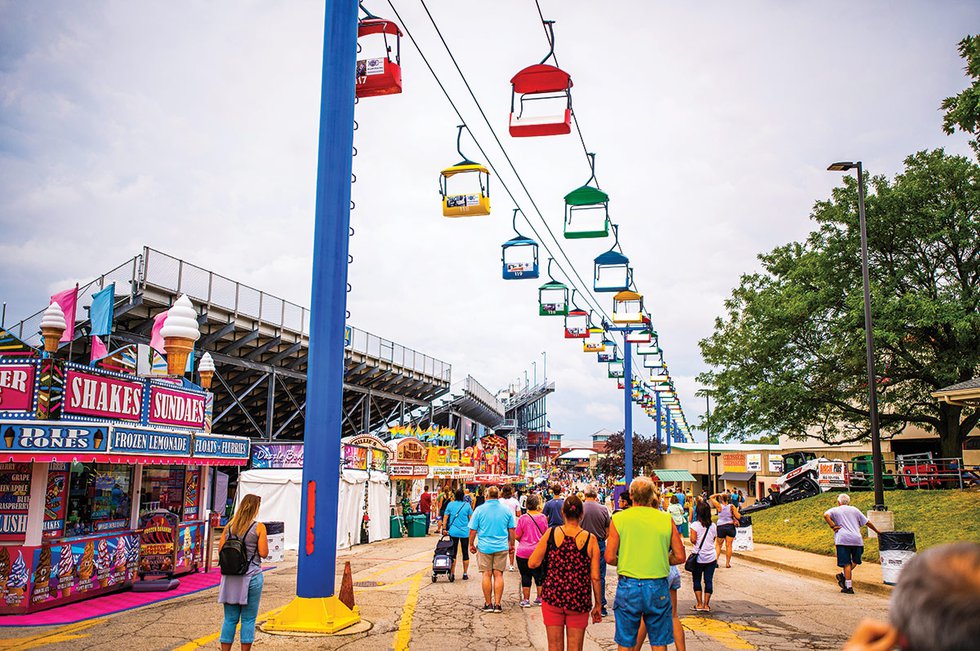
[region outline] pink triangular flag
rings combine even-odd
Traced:
[[[109,351],[98,336],[92,336],[91,345],[91,356],[90,361],[93,362],[109,355]]]
[[[151,334],[150,346],[161,354],[165,355],[165,342],[162,331],[168,312],[164,311],[155,316]]]
[[[55,294],[51,296],[51,301],[59,304],[64,314],[67,327],[61,337],[60,342],[68,342],[73,339],[74,333],[78,288],[77,285],[75,287]]]

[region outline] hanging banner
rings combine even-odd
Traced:
[[[762,468],[762,456],[760,453],[746,454],[745,470],[748,472],[761,472]]]
[[[26,362],[13,364],[0,364],[0,414],[4,417],[32,414],[36,406],[34,400],[36,385],[36,367],[34,363]]]
[[[0,463],[0,540],[12,540],[23,541],[27,528],[27,522],[30,496],[32,463]]]
[[[62,537],[67,504],[66,499],[66,489],[68,485],[69,463],[49,463],[45,502],[45,511],[42,536],[46,539]]]
[[[782,456],[770,454],[768,460],[769,474],[782,475],[784,468]]]
[[[344,445],[343,450],[343,462],[344,468],[349,469],[362,470],[366,471],[368,468],[368,463],[369,449],[365,447],[352,445]]]
[[[271,444],[259,443],[251,445],[251,468],[256,469],[302,469],[304,460],[304,444]]]
[[[64,414],[133,421],[139,421],[141,417],[145,384],[141,382],[121,379],[73,370],[67,370],[62,410]]]
[[[846,487],[846,472],[845,463],[840,461],[819,462],[819,471],[818,482],[819,486],[825,490],[828,488],[842,488]]]
[[[506,438],[496,435],[490,435],[482,438],[479,443],[482,447],[482,455],[477,464],[477,474],[498,475],[506,474],[507,470],[508,447],[508,443]]]

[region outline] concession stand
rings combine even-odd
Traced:
[[[8,344],[0,355],[0,614],[32,612],[128,588],[145,575],[178,575],[195,571],[202,563],[207,522],[208,466],[244,465],[249,459],[249,439],[210,433],[213,395],[181,377],[146,377],[53,359],[1,332]]]

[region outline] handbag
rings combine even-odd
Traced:
[[[684,564],[684,569],[689,572],[693,572],[697,565],[697,559],[702,548],[707,538],[707,534],[710,529],[710,525],[705,531],[702,539],[697,551],[690,553]]]

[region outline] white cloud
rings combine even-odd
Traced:
[[[841,179],[824,171],[828,161],[859,156],[873,173],[895,174],[905,154],[936,145],[966,153],[963,139],[940,133],[938,102],[966,85],[954,45],[980,17],[975,3],[911,4],[869,3],[601,3],[544,1],[545,14],[556,19],[558,61],[574,76],[574,105],[588,143],[599,154],[596,168],[653,317],[692,425],[703,409],[693,378],[703,367],[696,341],[707,336],[739,274],[756,268],[756,254],[807,233],[810,207]],[[51,289],[97,275],[149,245],[303,305],[308,304],[322,31],[322,2],[248,3],[7,3],[0,6],[0,265],[0,290],[13,316],[39,310]],[[407,39],[403,43],[405,94],[365,100],[357,106],[354,265],[350,268],[352,324],[454,364],[457,378],[470,373],[489,388],[504,386],[548,354],[548,374],[559,386],[548,406],[551,424],[577,440],[600,428],[622,429],[621,392],[577,342],[562,339],[561,320],[536,317],[536,283],[500,280],[499,244],[510,237],[510,205],[499,178],[494,178],[492,217],[449,221],[438,214],[437,173],[455,160],[456,118]],[[532,5],[514,0],[480,4],[430,0],[429,6],[552,230],[561,231],[563,194],[585,181],[589,174],[577,137],[514,139],[505,134],[512,74],[541,58],[547,48]],[[395,2],[510,187],[516,185],[417,4]],[[580,274],[589,281],[592,261],[608,241],[561,241]],[[387,3],[374,2],[371,10],[388,16]],[[477,159],[477,149],[464,139],[464,152]],[[653,426],[637,409],[637,426]]]

